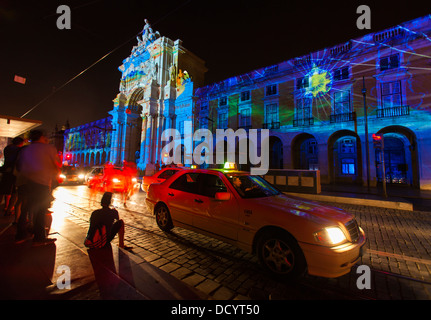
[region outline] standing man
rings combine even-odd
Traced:
[[[33,245],[43,245],[52,243],[57,239],[48,239],[45,230],[45,216],[52,200],[52,191],[53,181],[55,184],[60,171],[61,163],[54,146],[49,144],[48,139],[43,131],[39,130],[32,130],[29,137],[31,144],[23,149],[20,154],[18,161],[18,171],[26,179],[26,193],[29,211],[33,214],[34,232]],[[17,240],[23,237],[21,233],[25,227],[27,216],[26,214],[21,214],[18,224]]]
[[[14,173],[15,166],[18,155],[24,143],[24,139],[20,137],[16,137],[12,140],[12,144],[8,145],[4,150],[4,154],[5,160],[4,164],[2,168],[2,176],[0,184],[0,204],[4,194],[4,201],[5,205],[4,207],[5,215],[10,215],[15,204],[16,198],[16,177]]]

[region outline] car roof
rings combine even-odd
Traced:
[[[220,169],[216,168],[202,169],[191,169],[189,168],[184,170],[184,171],[191,172],[201,173],[220,172],[224,174],[226,173],[245,174],[250,174],[250,173],[246,171],[242,171],[230,169]]]

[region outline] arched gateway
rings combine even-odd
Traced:
[[[119,69],[122,75],[118,94],[114,100],[113,110],[109,112],[112,116],[113,137],[109,162],[119,165],[124,161],[132,161],[137,163],[139,169],[145,170],[148,175],[154,171],[155,163],[161,160],[162,141],[161,137],[163,130],[171,128],[179,128],[181,122],[192,120],[194,104],[193,97],[193,89],[203,84],[204,73],[207,71],[202,60],[183,47],[181,40],[173,41],[153,31],[149,23],[145,19],[145,26],[141,36],[136,37],[138,42],[133,48],[130,56],[125,59]]]

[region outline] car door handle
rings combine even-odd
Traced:
[[[174,196],[174,194],[172,193],[168,193],[169,196]]]
[[[203,203],[203,200],[197,199],[193,200],[198,203]]]

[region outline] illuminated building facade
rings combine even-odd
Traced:
[[[350,183],[375,186],[385,175],[387,183],[431,190],[431,96],[431,16],[426,16],[331,47],[314,52],[203,87],[205,69],[204,62],[183,47],[180,40],[173,41],[154,32],[147,22],[137,45],[119,68],[122,73],[119,91],[112,112],[112,136],[110,152],[106,157],[113,163],[120,164],[123,160],[136,162],[147,175],[152,172],[157,161],[161,162],[163,156],[161,134],[165,129],[175,128],[183,135],[185,121],[193,121],[193,129],[206,128],[215,133],[215,129],[270,129],[269,168],[320,170],[321,183]],[[374,147],[372,134],[383,134],[386,174],[382,174],[382,158],[380,150]]]
[[[427,16],[341,44],[228,79],[196,90],[197,126],[211,129],[264,128],[270,129],[270,168],[320,170],[322,183],[355,183],[374,186],[382,179],[382,157],[379,149],[374,148],[372,134],[383,134],[386,182],[431,190],[431,130],[430,99],[431,85],[431,18]],[[368,146],[366,142],[366,129],[368,133]]]
[[[111,152],[112,130],[112,117],[108,117],[96,121],[79,126],[71,128],[65,130],[64,135],[63,164],[85,167],[100,165],[104,164],[109,159]]]

